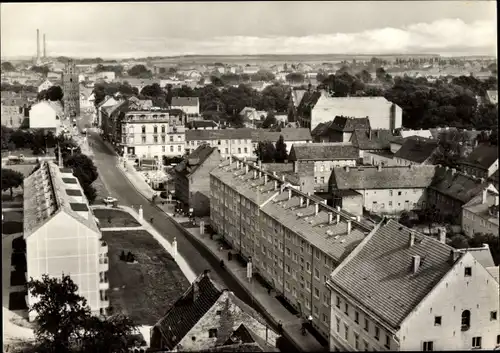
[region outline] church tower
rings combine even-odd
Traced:
[[[78,75],[76,71],[76,67],[74,62],[70,60],[66,65],[62,75],[63,81],[63,95],[64,109],[65,115],[71,117],[77,117],[80,113],[80,101],[79,88]]]

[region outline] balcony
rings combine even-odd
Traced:
[[[107,278],[105,277],[101,277],[99,283],[99,289],[102,290],[108,290],[109,288],[109,282]],[[107,297],[104,297],[104,299],[107,299]]]
[[[100,301],[100,308],[106,309],[110,307],[109,299],[106,297],[105,299]]]
[[[105,272],[109,270],[109,261],[107,256],[105,257],[103,257],[99,258],[99,271],[101,272]]]
[[[108,246],[106,242],[105,241],[101,241],[99,252],[100,254],[104,254],[108,253]]]

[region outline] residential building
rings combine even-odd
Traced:
[[[54,85],[55,84],[48,79],[45,79],[38,87],[38,92],[41,92],[48,89]]]
[[[231,155],[235,155],[239,157],[254,157],[254,149],[252,143],[252,129],[246,128],[242,128],[240,129],[194,130],[186,130],[185,134],[186,138],[186,144],[185,148],[187,153],[191,153],[193,151],[200,145],[207,144],[218,149],[222,158],[226,158]]]
[[[291,89],[290,92],[289,99],[288,120],[293,122],[297,121],[297,109],[300,104],[303,97],[306,92],[306,90],[295,89]],[[283,82],[285,79],[285,77],[283,77]]]
[[[379,165],[377,164],[390,165],[389,160],[392,160],[393,154],[390,150],[390,142],[394,135],[391,130],[375,130],[372,129],[368,130],[355,130],[351,139],[351,144],[359,149],[359,156],[363,161],[364,164]]]
[[[171,104],[171,109],[178,109],[183,111],[188,117],[188,118],[192,117],[196,117],[200,115],[200,106],[198,97],[173,97]]]
[[[306,193],[315,194],[314,174],[314,165],[311,163],[307,163],[301,164],[300,163],[288,163],[261,163],[263,170],[274,174],[278,176],[285,177],[285,181],[300,188],[301,191]],[[315,195],[318,196],[318,193]]]
[[[463,206],[469,202],[473,198],[481,193],[484,189],[491,184],[484,179],[475,177],[458,171],[454,168],[440,167],[436,169],[436,175],[428,190],[427,196],[429,205],[434,207],[442,217],[446,219],[451,223],[459,225],[462,224],[462,220]]]
[[[116,138],[122,148],[125,155],[137,156],[140,158],[153,158],[162,160],[163,156],[171,157],[184,155],[185,151],[185,121],[178,117],[171,115],[169,110],[146,110],[135,106],[135,103],[129,102],[118,109],[119,113],[115,114],[116,118],[112,119],[117,122],[116,130],[119,136],[119,129],[121,132],[121,139]]]
[[[475,233],[478,233],[499,235],[499,195],[498,190],[491,184],[463,206],[462,223],[462,229],[465,234],[470,237],[473,237]]]
[[[394,165],[398,165],[407,166],[412,164],[415,165],[431,164],[435,163],[439,154],[439,146],[438,141],[431,139],[416,136],[405,138],[401,146],[394,155],[392,163]]]
[[[25,119],[29,117],[29,112],[30,108],[27,99],[17,98],[6,99],[1,99],[1,125],[11,128],[16,129],[23,125]]]
[[[331,121],[318,124],[314,130],[317,142],[342,142],[346,143],[351,141],[353,134],[355,130],[366,131],[370,131],[370,123],[368,117],[364,118],[352,118],[341,116],[337,116]]]
[[[204,130],[210,130],[219,129],[220,125],[216,122],[212,120],[193,120],[186,123],[186,128],[192,130],[190,129],[199,130],[197,129]]]
[[[397,215],[404,211],[408,211],[416,209],[424,209],[428,205],[427,196],[427,190],[434,178],[436,166],[397,166],[385,167],[379,166],[372,166],[333,168],[329,182],[329,192],[333,195],[333,206],[339,206],[349,212],[361,216],[364,210],[378,215]]]
[[[64,107],[64,111],[67,116],[74,116],[79,115],[80,111],[80,106],[79,85],[78,76],[74,62],[70,60],[66,65],[62,75],[63,89],[64,96],[63,97]]]
[[[330,295],[325,285],[331,272],[347,255],[372,230],[373,225],[342,210],[330,207],[321,199],[301,191],[299,186],[294,186],[284,180],[285,176],[281,177],[263,170],[262,164],[249,163],[241,159],[230,158],[212,171],[210,177],[211,191],[210,210],[211,224],[215,231],[246,261],[252,260],[252,271],[257,274],[304,317],[312,315],[314,327],[326,338],[329,334],[330,316]]]
[[[217,148],[206,145],[201,145],[192,152],[180,163],[175,168],[175,192],[177,199],[189,208],[193,208],[194,215],[198,217],[209,215],[210,209],[210,181],[209,174],[222,160]]]
[[[255,74],[261,69],[257,66],[252,66],[248,65],[244,67],[243,68],[243,73],[251,75],[251,74]]]
[[[94,120],[95,125],[101,127],[102,129],[103,120],[102,113],[104,108],[109,107],[115,106],[121,102],[119,99],[111,96],[106,96],[103,101],[100,102],[96,107],[96,111],[95,122]]]
[[[211,278],[208,269],[196,279],[187,290],[168,310],[164,317],[159,320],[151,330],[150,348],[154,350],[171,351],[247,351],[249,346],[253,352],[277,351],[276,344],[278,336],[258,313],[230,291],[223,288]]]
[[[499,284],[476,256],[483,256],[484,251],[458,251],[440,241],[414,231],[392,220],[380,224],[376,230],[368,235],[333,272],[328,283],[331,293],[330,351],[434,351],[483,349],[492,350],[498,343],[500,336],[500,326],[498,322],[498,312]],[[492,263],[490,254],[488,263]]]
[[[303,169],[305,164],[312,164],[314,173],[314,190],[317,192],[328,192],[328,184],[333,168],[348,166],[352,167],[356,166],[359,153],[356,147],[340,143],[310,143],[306,144],[293,145],[289,154],[288,161],[298,164],[297,170]]]
[[[421,129],[417,130],[406,129],[402,129],[399,131],[399,135],[404,138],[415,136],[430,139],[434,138],[430,130]]]
[[[88,304],[93,313],[103,313],[109,305],[107,294],[109,284],[107,279],[108,263],[108,248],[105,242],[101,240],[101,234],[83,191],[78,180],[73,174],[71,169],[61,168],[53,162],[43,161],[39,169],[31,175],[24,179],[24,237],[26,244],[27,278],[41,279],[42,275],[46,274],[52,277],[60,277],[63,273],[69,275],[78,287],[78,294],[86,298]],[[36,302],[37,298],[28,293],[28,304],[32,305]],[[36,313],[30,311],[30,321],[36,317]]]
[[[480,178],[488,178],[494,174],[498,169],[498,146],[486,144],[481,144],[476,147],[466,158],[459,163],[459,168],[463,171]]]
[[[29,111],[29,127],[32,129],[44,129],[52,131],[57,135],[61,130],[62,124],[61,120],[65,118],[65,113],[63,112],[63,108],[59,102],[46,100],[48,101],[42,101],[32,105]]]
[[[402,108],[382,97],[331,97],[325,92],[315,92],[309,94],[307,99],[302,99],[301,105],[305,105],[302,110],[299,105],[299,121],[303,127],[308,127],[312,130],[320,123],[329,121],[336,116],[346,116],[356,118],[369,118],[371,129],[385,129],[394,130],[402,127]]]
[[[280,128],[275,131],[268,129],[256,129],[252,130],[252,138],[253,150],[256,150],[259,142],[264,141],[271,141],[275,146],[281,135],[286,145],[287,154],[288,152],[289,154],[293,145],[297,145],[311,143],[312,139],[309,129],[305,128]]]

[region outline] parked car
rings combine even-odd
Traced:
[[[109,196],[104,199],[103,198],[103,202],[107,205],[111,205],[114,204],[116,205],[118,201],[117,199],[111,196]]]

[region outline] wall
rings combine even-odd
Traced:
[[[54,109],[46,103],[42,102],[32,106],[29,113],[30,121],[30,128],[50,128],[52,129],[59,128],[61,124]]]
[[[194,212],[197,217],[209,215],[210,209],[210,180],[209,173],[220,163],[221,159],[220,154],[215,150],[196,170],[194,174],[190,176],[189,195],[189,205],[194,208]]]
[[[199,145],[203,144],[207,144],[212,147],[216,147],[219,151],[222,158],[228,158],[231,154],[241,158],[246,157],[254,157],[254,151],[251,139],[238,139],[228,140],[224,139],[222,140],[206,140],[190,141],[186,141],[186,150],[194,151]]]
[[[363,196],[361,195],[347,195],[349,196],[344,196],[342,197],[340,207],[344,210],[358,216],[363,216]]]
[[[381,155],[373,152],[367,151],[363,151],[363,153],[361,157],[363,158],[363,163],[368,164],[375,165],[392,166],[397,165],[396,161],[395,160],[392,156]],[[361,155],[361,150],[360,153]]]
[[[16,129],[20,127],[24,120],[25,119],[24,114],[24,108],[17,106],[8,106],[1,104],[1,115],[0,113],[1,120],[1,124],[8,127]],[[19,111],[22,110],[22,112]]]
[[[79,288],[79,294],[85,297],[89,305],[93,311],[98,311],[100,307],[99,286],[99,264],[100,234],[88,228],[63,212],[60,212],[27,239],[27,275],[39,280],[43,274],[60,278],[62,273],[70,275]],[[29,298],[30,304],[34,298]]]
[[[422,350],[423,341],[434,341],[434,350],[468,350],[472,348],[472,337],[482,336],[482,349],[494,349],[497,337],[500,333],[498,297],[499,299],[499,285],[489,273],[475,260],[471,254],[466,254],[442,280],[433,291],[414,311],[401,326],[399,336],[402,350]],[[471,316],[471,325],[468,331],[461,331],[461,316],[463,310],[470,310]],[[472,277],[464,277],[464,267],[472,267]],[[442,326],[434,326],[435,316],[442,316]],[[497,311],[497,320],[490,320],[490,311]]]
[[[172,106],[171,109],[178,109],[182,110],[185,114],[190,115],[200,116],[199,102],[197,105],[193,106]]]
[[[424,188],[415,188],[411,189],[391,189],[357,190],[356,191],[363,195],[363,206],[369,211],[380,214],[394,214],[409,210],[426,208],[427,200],[427,190]]]
[[[462,222],[462,229],[465,234],[470,237],[474,237],[474,233],[491,233],[497,236],[499,235],[498,221],[498,217],[491,216],[488,218],[484,218],[465,209],[464,208],[461,220]],[[496,219],[497,225],[489,220],[497,218]]]
[[[433,206],[439,211],[442,216],[449,216],[452,220],[454,224],[462,224],[462,207],[464,203],[445,195],[438,192],[433,189],[429,188],[427,194],[428,204]]]

